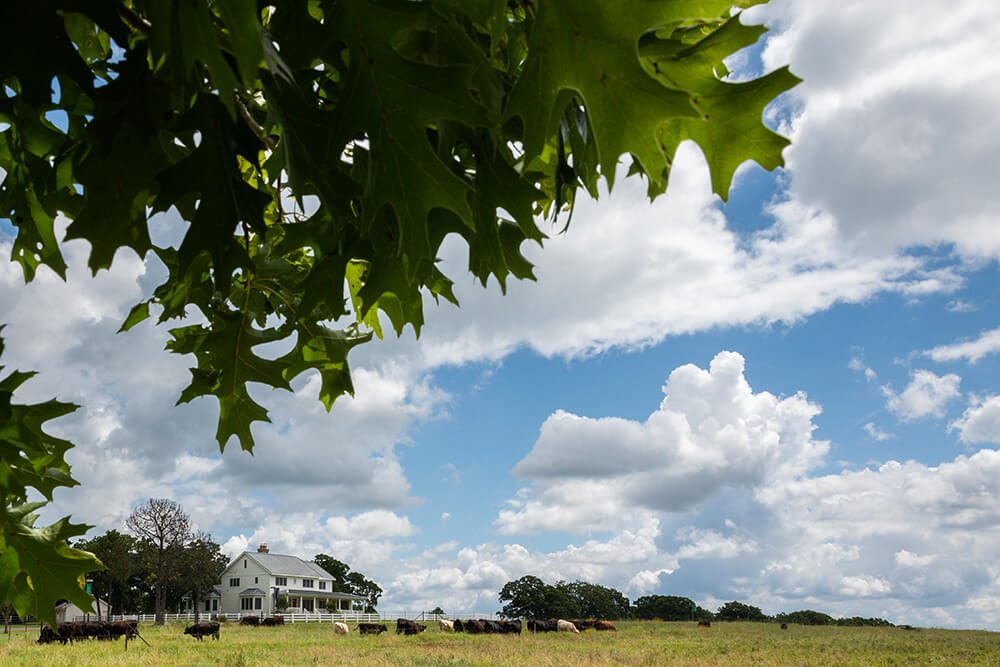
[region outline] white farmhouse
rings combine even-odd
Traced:
[[[221,613],[251,613],[263,616],[269,616],[275,613],[275,603],[278,596],[283,595],[288,598],[289,606],[286,613],[313,612],[323,612],[328,602],[336,602],[338,613],[362,612],[365,598],[361,596],[333,591],[334,577],[313,562],[289,555],[271,554],[265,544],[261,544],[255,552],[245,551],[233,560],[221,574],[221,596],[219,604]]]

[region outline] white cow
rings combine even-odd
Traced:
[[[347,624],[342,622],[334,622],[333,625],[334,635],[345,635],[349,633],[349,628]]]
[[[574,624],[569,621],[563,620],[561,619],[557,621],[557,628],[559,632],[569,632],[579,634],[579,631]]]
[[[439,619],[439,623],[440,629],[443,633],[444,631],[453,632],[454,630],[454,622],[450,620]]]

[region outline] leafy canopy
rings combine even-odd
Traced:
[[[408,325],[420,333],[424,296],[455,301],[450,280],[435,265],[444,236],[457,233],[469,245],[469,270],[481,281],[532,278],[532,267],[520,253],[521,243],[544,239],[535,219],[571,206],[579,187],[596,196],[602,177],[612,186],[619,161],[626,157],[647,181],[651,197],[664,191],[677,145],[688,138],[699,143],[711,169],[714,190],[725,198],[736,166],[749,159],[774,169],[787,142],[760,122],[764,105],[798,81],[785,67],[753,81],[727,82],[724,58],[759,39],[764,28],[742,25],[737,10],[760,0],[541,0],[295,0],[210,2],[10,0],[0,6],[0,76],[5,88],[0,100],[0,214],[16,227],[13,255],[29,281],[43,264],[64,277],[66,268],[54,228],[57,213],[71,220],[66,237],[89,241],[91,270],[108,269],[120,248],[157,256],[170,272],[165,282],[130,312],[123,330],[155,314],[161,323],[198,312],[200,323],[172,328],[169,349],[197,361],[180,402],[213,395],[219,403],[218,442],[222,448],[234,435],[246,451],[253,448],[252,422],[268,420],[267,410],[247,392],[251,382],[286,390],[295,376],[314,368],[321,376],[320,398],[328,409],[340,394],[353,392],[347,358],[351,348],[382,334],[379,312],[398,334]],[[150,214],[171,210],[187,228],[177,248],[154,246],[147,227]],[[291,351],[275,359],[257,353],[260,345],[287,340]]]
[[[738,10],[764,0],[196,0],[177,2],[160,0],[6,0],[0,3],[0,214],[16,231],[11,254],[29,282],[42,265],[66,278],[56,226],[57,215],[69,220],[65,238],[89,241],[91,270],[108,269],[121,249],[156,258],[168,269],[168,278],[130,311],[123,331],[154,315],[161,323],[196,316],[170,330],[169,350],[194,357],[191,380],[178,402],[213,395],[220,405],[216,438],[221,449],[235,436],[245,450],[253,451],[252,423],[270,419],[247,389],[251,383],[288,391],[294,378],[310,369],[321,375],[320,399],[329,411],[338,396],[353,393],[347,354],[355,346],[383,335],[383,320],[398,334],[408,325],[420,334],[425,296],[455,302],[451,280],[436,267],[444,236],[455,233],[469,246],[469,269],[480,281],[534,278],[520,245],[545,239],[535,219],[571,208],[579,188],[596,197],[601,178],[612,187],[619,161],[627,158],[654,198],[665,190],[674,154],[682,140],[697,141],[710,167],[714,191],[725,199],[736,166],[751,159],[768,169],[781,165],[785,140],[761,124],[762,109],[799,80],[784,67],[754,81],[728,82],[724,58],[757,40],[764,29],[741,24]],[[81,531],[65,521],[37,530],[24,490],[30,485],[50,499],[53,486],[73,484],[61,457],[69,443],[43,437],[37,425],[68,409],[47,403],[29,425],[0,412],[5,460],[17,462],[0,480],[8,497],[0,569],[0,587],[22,612],[32,594],[45,618],[53,596],[80,599],[65,583],[92,566],[86,558],[54,546]],[[150,215],[168,210],[184,238],[176,247],[156,246],[149,233]],[[260,346],[284,340],[289,351],[275,359],[258,352]],[[15,372],[2,387],[6,397],[25,377]]]

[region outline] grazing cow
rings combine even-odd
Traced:
[[[787,630],[788,628],[788,627],[787,623],[781,623],[780,628],[783,630]]]
[[[387,627],[385,624],[365,623],[358,623],[358,629],[361,635],[375,634],[376,635],[387,631]]]
[[[333,622],[333,630],[335,635],[345,635],[349,634],[349,628],[346,623],[340,622]]]
[[[41,627],[40,631],[40,635],[36,643],[41,644],[47,644],[55,641],[59,641],[64,645],[68,639],[66,635],[59,634],[49,626],[46,625]]]
[[[454,622],[449,620],[439,619],[439,627],[440,631],[445,632],[451,632],[455,631]]]
[[[500,624],[496,621],[489,620],[485,619],[479,619],[479,623],[483,626],[483,633],[488,634],[501,634],[501,629]]]
[[[453,628],[455,632],[464,632],[464,628],[463,623],[460,619],[456,619],[452,622],[453,624]]]
[[[595,621],[591,620],[575,619],[570,621],[581,632],[595,627]]]
[[[711,626],[711,621],[710,621],[706,619],[703,619],[698,621],[698,627],[706,627],[706,628]]]
[[[397,634],[414,635],[419,633],[425,631],[427,626],[400,617],[397,621],[397,625],[396,630]]]
[[[135,639],[138,635],[138,622],[134,620],[127,620],[125,621],[116,621],[111,624],[111,636],[115,639],[124,636],[128,639]]]
[[[558,630],[558,625],[556,620],[528,620],[527,623],[528,630],[532,632],[554,632]]]
[[[220,626],[218,622],[201,622],[185,628],[184,633],[196,637],[200,642],[205,635],[212,635],[215,640],[219,640],[220,632],[219,630]]]
[[[240,625],[254,626],[260,626],[260,618],[257,616],[249,616],[240,618]]]
[[[594,624],[594,629],[597,631],[608,631],[617,632],[617,629],[613,623],[609,621],[596,621]]]
[[[473,619],[469,619],[464,622],[464,632],[471,634],[480,634],[485,632],[485,629],[481,621]]]
[[[572,622],[560,619],[557,622],[557,630],[560,632],[568,632],[578,634],[580,632]]]
[[[261,621],[261,626],[275,626],[284,625],[284,620],[283,616],[274,616],[266,618]]]
[[[499,621],[501,629],[501,633],[506,634],[520,634],[522,629],[522,624],[520,620],[506,620],[504,621]]]

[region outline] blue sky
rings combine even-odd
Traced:
[[[49,513],[97,525],[97,532],[119,527],[132,508],[149,496],[173,497],[232,554],[266,541],[274,553],[332,554],[380,582],[383,608],[495,612],[502,584],[526,574],[612,585],[632,598],[651,593],[687,595],[710,609],[737,599],[772,613],[810,608],[838,615],[877,616],[915,625],[1000,628],[1000,442],[999,195],[992,166],[1000,149],[1000,62],[992,54],[1000,38],[1000,10],[972,0],[940,3],[907,1],[818,3],[807,0],[776,0],[745,15],[772,28],[763,45],[733,60],[738,77],[785,65],[806,80],[767,112],[767,122],[792,138],[786,168],[771,174],[749,164],[740,170],[727,205],[712,195],[700,153],[683,145],[666,195],[650,206],[638,181],[621,181],[597,203],[579,203],[570,231],[526,252],[537,265],[538,282],[480,289],[464,271],[464,248],[448,243],[441,256],[463,306],[428,306],[424,334],[365,345],[351,354],[358,396],[339,401],[329,416],[316,400],[316,378],[302,377],[292,393],[260,393],[275,423],[254,428],[258,447],[252,459],[232,443],[221,457],[214,442],[215,406],[204,400],[173,408],[192,361],[162,352],[167,330],[144,323],[124,336],[114,334],[131,305],[157,285],[163,268],[120,252],[111,271],[88,277],[85,243],[64,243],[71,279],[64,284],[45,270],[26,288],[15,264],[0,261],[0,309],[7,323],[5,366],[42,371],[18,397],[25,401],[59,397],[85,406],[57,428],[80,445],[69,456],[83,487],[58,492]],[[178,235],[170,217],[159,217],[151,230],[161,241]],[[10,254],[9,232],[0,227],[0,255]]]

